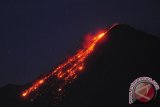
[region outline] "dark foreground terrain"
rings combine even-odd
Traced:
[[[160,85],[160,38],[143,32],[135,29],[127,25],[117,25],[111,29],[108,36],[103,40],[99,43],[94,52],[87,60],[85,71],[69,86],[66,88],[65,97],[63,97],[59,104],[60,107],[120,107],[127,107],[132,106],[137,107],[141,106],[142,107],[159,107],[160,103],[160,89],[157,93],[157,97],[153,102],[146,104],[137,104],[129,105],[128,100],[130,83],[134,80],[139,77],[146,76],[150,77],[157,81]],[[54,104],[54,96],[48,92],[44,92],[43,95],[39,96],[34,100],[25,99],[20,97],[20,92],[27,87],[28,83],[26,86],[8,85],[4,87],[0,88],[0,107],[54,107],[53,102]],[[55,87],[51,87],[50,88],[48,84],[47,90],[51,90]]]

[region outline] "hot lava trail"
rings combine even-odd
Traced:
[[[62,80],[67,83],[68,82],[69,82],[75,79],[79,73],[83,71],[85,66],[85,61],[92,52],[93,52],[96,45],[106,34],[107,36],[107,32],[109,31],[105,31],[105,32],[97,34],[98,35],[93,36],[89,42],[89,45],[88,45],[84,47],[78,51],[77,51],[75,55],[74,55],[68,59],[63,63],[61,64],[49,74],[39,79],[32,84],[33,85],[29,87],[29,88],[24,91],[23,91],[21,95],[24,97],[28,96],[29,95],[33,92],[37,90],[43,85],[46,83],[49,78],[54,76],[55,77]],[[61,91],[61,88],[57,89],[60,91]]]

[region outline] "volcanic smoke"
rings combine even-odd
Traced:
[[[83,71],[85,66],[85,62],[89,55],[93,52],[96,45],[107,33],[109,31],[104,31],[106,32],[103,32],[93,36],[91,36],[89,41],[87,41],[87,45],[83,46],[84,47],[80,49],[74,54],[76,55],[74,55],[68,59],[63,63],[61,64],[56,68],[49,74],[35,81],[29,88],[24,91],[23,91],[21,95],[24,97],[28,96],[29,95],[40,88],[40,87],[46,83],[49,78],[54,77],[58,79],[60,79],[64,81],[64,85],[65,84],[72,81],[76,78],[77,78],[78,74],[82,72]],[[63,88],[59,88],[58,91],[61,91],[62,89]]]

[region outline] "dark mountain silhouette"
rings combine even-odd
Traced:
[[[127,25],[121,24],[113,27],[110,31],[108,36],[100,42],[91,56],[87,60],[85,71],[76,79],[73,83],[66,87],[65,97],[61,99],[60,107],[118,107],[116,106],[127,107],[132,106],[158,107],[160,100],[160,92],[158,91],[156,99],[152,102],[147,104],[136,104],[130,105],[128,104],[129,96],[129,91],[130,83],[134,80],[139,77],[147,76],[152,78],[160,84],[160,38],[143,32],[135,29]],[[56,94],[49,94],[54,91],[54,86],[49,86],[53,83],[51,82],[44,87],[47,91],[43,91],[44,93],[40,96],[33,100],[23,99],[19,97],[20,92],[28,86],[23,86],[9,85],[0,89],[0,106],[3,107],[53,107],[52,103],[56,99],[52,96]]]

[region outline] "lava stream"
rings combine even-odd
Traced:
[[[84,47],[81,49],[74,55],[65,62],[60,65],[54,70],[49,74],[34,82],[31,87],[30,87],[24,91],[23,90],[22,95],[23,97],[27,96],[38,89],[39,88],[45,83],[46,83],[49,78],[53,76],[58,77],[56,78],[61,79],[65,81],[71,81],[75,79],[79,73],[79,72],[83,71],[84,67],[85,61],[88,57],[94,50],[94,48],[99,40],[106,35],[107,32],[102,32],[104,33],[101,33],[95,36],[93,36],[87,47]]]

